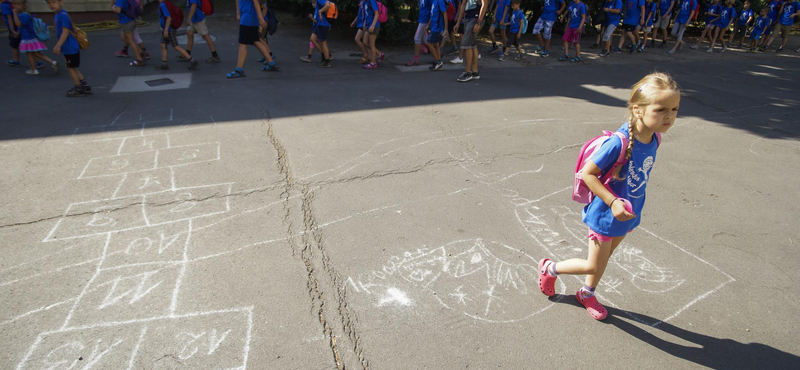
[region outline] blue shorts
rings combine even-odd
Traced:
[[[761,33],[758,33],[752,32],[750,36],[750,39],[756,41],[760,39],[761,37]]]
[[[431,32],[428,37],[427,39],[427,43],[432,44],[436,44],[441,42],[442,36],[441,38],[441,33],[433,32]]]
[[[317,40],[321,42],[323,42],[327,40],[328,30],[329,32],[330,27],[324,26],[316,26],[313,31],[313,34],[317,36]]]
[[[504,30],[505,30],[507,26],[505,25],[500,25],[500,21],[495,20],[495,22],[490,26],[495,28],[497,29]]]

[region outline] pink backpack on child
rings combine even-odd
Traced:
[[[620,131],[612,132],[604,130],[602,135],[596,137],[586,142],[581,149],[577,160],[572,195],[572,199],[577,202],[585,204],[591,203],[594,195],[583,181],[581,172],[586,163],[597,150],[609,139],[615,136],[619,137],[622,143],[621,150],[617,160],[610,170],[606,174],[601,177],[601,181],[607,188],[616,167],[624,164],[628,143],[628,137]],[[661,144],[661,134],[656,132],[657,146]]]
[[[388,20],[388,10],[385,5],[380,2],[377,2],[378,9],[379,15],[378,21],[383,24],[387,22]]]

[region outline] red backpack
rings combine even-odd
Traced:
[[[453,21],[456,15],[456,9],[453,1],[447,3],[447,9],[446,13],[448,18],[448,21]]]
[[[209,16],[213,14],[214,12],[214,5],[212,1],[213,0],[201,0],[201,4],[200,8],[204,15]]]
[[[170,26],[175,30],[179,29],[182,26],[184,18],[182,11],[170,1],[164,1],[169,12],[167,16],[171,17],[171,21]]]

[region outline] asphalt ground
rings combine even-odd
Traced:
[[[672,57],[657,49],[599,59],[592,50],[578,66],[530,55],[521,62],[500,62],[483,54],[480,80],[457,84],[458,67],[438,72],[403,67],[411,48],[386,48],[388,59],[375,71],[362,70],[349,40],[333,36],[334,68],[324,69],[299,61],[307,47],[307,27],[284,27],[270,40],[281,71],[260,72],[251,48],[244,79],[225,80],[234,63],[237,27],[228,20],[214,18],[211,29],[223,62],[189,71],[169,53],[171,71],[156,71],[157,56],[144,68],[133,68],[112,53],[121,45],[116,31],[90,33],[92,48],[82,55],[81,70],[95,89],[93,97],[64,98],[70,83],[66,74],[25,77],[23,68],[2,68],[1,204],[0,221],[0,369],[334,369],[525,369],[540,368],[795,369],[800,367],[795,267],[799,262],[797,164],[800,158],[797,53],[724,54],[685,50]],[[580,205],[569,200],[572,171],[580,145],[603,130],[613,130],[623,124],[630,85],[653,70],[670,72],[683,88],[679,119],[661,144],[641,225],[616,251],[597,293],[611,314],[604,322],[595,322],[572,297],[583,280],[562,275],[550,300],[536,288],[536,266],[540,258],[561,259],[586,256],[585,226],[580,222]],[[168,76],[186,88],[129,92],[110,91]],[[152,25],[141,31],[153,55],[158,32]],[[205,60],[209,50],[200,43],[193,53]]]

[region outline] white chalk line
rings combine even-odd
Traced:
[[[174,316],[177,306],[178,297],[183,278],[185,274],[188,262],[188,249],[190,245],[192,236],[192,222],[190,219],[188,226],[187,235],[183,252],[182,266],[178,274],[177,280],[172,294],[172,298],[169,311]]]
[[[147,326],[143,327],[140,333],[139,337],[133,350],[130,359],[128,367],[128,370],[129,370],[133,369],[134,363],[135,358],[138,353],[138,351],[147,331]]]
[[[69,323],[81,300],[86,293],[87,289],[98,276],[101,272],[100,270],[102,263],[106,256],[111,239],[111,233],[108,233],[101,257],[99,258],[101,259],[94,274],[84,286],[80,294],[76,298],[76,300],[71,309],[68,313],[63,325],[62,325],[61,329],[64,329]]]

